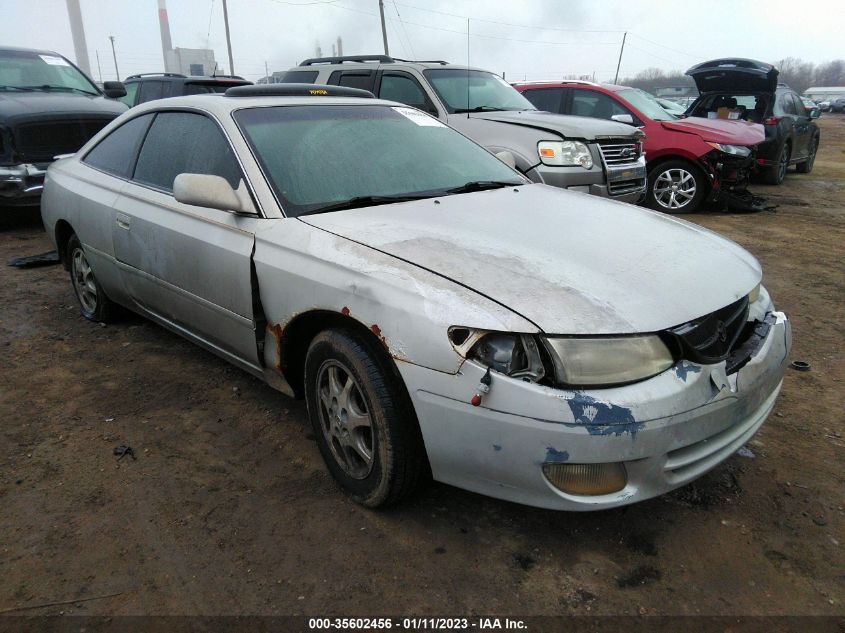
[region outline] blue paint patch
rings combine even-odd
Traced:
[[[569,455],[567,451],[559,451],[553,447],[549,446],[547,450],[545,461],[548,462],[565,462],[569,460]]]
[[[638,423],[634,418],[630,409],[609,403],[600,401],[593,397],[579,392],[567,401],[575,420],[575,424],[570,424],[566,426],[584,426],[589,434],[606,436],[611,435],[620,436],[627,433],[634,437],[638,431],[644,427],[644,423]]]
[[[494,443],[493,448],[496,452],[497,450],[497,452],[502,450],[502,447],[499,445],[495,445]]]
[[[674,366],[674,370],[677,377],[682,381],[686,382],[689,373],[701,373],[702,367],[684,360]]]

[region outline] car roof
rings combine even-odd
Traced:
[[[36,49],[20,47],[6,46],[0,46],[0,51],[4,51],[23,52],[39,54],[45,54],[63,57],[64,59],[64,55],[51,50],[41,49]]]
[[[613,92],[628,89],[632,87],[613,84],[607,84],[581,80],[542,80],[537,81],[512,82],[513,86],[537,88],[550,87],[554,88],[565,87],[597,88]]]
[[[124,80],[124,83],[150,80],[163,81],[161,80],[191,82],[200,82],[209,83],[213,82],[230,83],[244,82],[252,83],[242,77],[232,76],[200,76],[192,75],[188,76],[176,73],[142,73],[129,76]]]
[[[433,68],[439,68],[469,70],[485,72],[493,72],[486,69],[450,63],[442,60],[423,60],[417,61],[391,57],[383,55],[361,55],[354,56],[312,58],[304,60],[298,65],[287,70],[289,71],[306,71],[310,70],[317,71],[324,69],[339,70],[354,70],[358,68],[371,69],[393,67],[413,67],[423,70]]]

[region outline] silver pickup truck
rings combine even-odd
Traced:
[[[645,159],[642,150],[642,132],[620,123],[583,117],[556,114],[540,111],[499,76],[488,71],[436,61],[411,62],[381,55],[309,58],[283,75],[282,83],[314,83],[343,86],[368,90],[380,98],[404,103],[429,113],[493,152],[511,154],[516,167],[533,181],[632,203],[642,200],[646,189]]]

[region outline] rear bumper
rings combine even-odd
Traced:
[[[694,480],[729,457],[754,435],[771,411],[781,387],[786,359],[791,345],[791,331],[787,316],[775,311],[772,326],[762,344],[738,372],[726,376],[724,362],[705,366],[685,361],[647,381],[616,388],[569,391],[545,387],[495,375],[490,390],[478,408],[468,404],[485,369],[468,361],[454,377],[405,363],[398,364],[413,401],[421,427],[434,479],[497,498],[539,507],[562,510],[596,510],[620,506],[657,496]],[[554,487],[543,474],[542,465],[548,462],[574,464],[623,463],[628,475],[624,488],[610,494],[591,496],[568,494]]]
[[[39,203],[43,188],[47,165],[39,165],[27,163],[18,165],[0,166],[0,203],[16,206],[35,205]]]

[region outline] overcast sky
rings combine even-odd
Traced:
[[[506,74],[508,79],[537,79],[595,72],[597,80],[613,79],[623,31],[629,32],[619,77],[651,67],[684,70],[697,62],[724,56],[750,57],[772,62],[790,55],[817,63],[844,56],[841,3],[825,0],[802,4],[792,0],[703,0],[696,3],[662,0],[384,0],[391,55],[413,59],[443,59],[457,63],[467,63],[467,16],[470,20],[469,64]],[[383,52],[377,0],[228,0],[235,72],[253,80],[263,76],[265,61],[272,70],[283,70],[314,54],[318,42],[325,55],[330,55],[335,38],[342,36],[344,54]],[[115,79],[108,35],[115,35],[118,66],[122,78],[131,73],[163,71],[156,0],[80,0],[93,77],[100,79],[95,52],[99,52],[102,79]],[[0,44],[51,49],[75,60],[65,0],[0,0]],[[220,66],[229,70],[221,0],[167,0],[173,46],[212,49]]]

